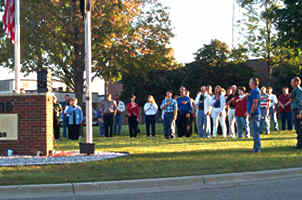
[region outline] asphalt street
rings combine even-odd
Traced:
[[[261,181],[248,183],[248,182],[238,184],[216,185],[209,186],[195,185],[183,187],[168,188],[157,188],[134,190],[118,191],[102,194],[87,194],[79,196],[69,195],[44,197],[28,198],[8,199],[11,200],[80,200],[154,200],[228,200],[292,200],[302,200],[302,177],[298,177],[296,178],[284,179],[269,181]]]

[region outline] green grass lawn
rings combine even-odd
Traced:
[[[97,137],[97,128],[95,127],[94,140],[97,150],[102,151],[125,152],[129,152],[130,156],[109,160],[78,164],[23,167],[0,167],[0,185],[33,184],[42,184],[72,182],[101,181],[167,177],[186,176],[237,172],[302,167],[302,152],[293,148],[296,142],[296,136],[294,132],[273,132],[270,136],[262,135],[262,153],[252,153],[253,139],[225,139],[221,138],[213,139],[200,139],[195,135],[190,138],[178,138],[171,140],[164,139],[162,132],[162,126],[158,125],[158,130],[159,134],[154,138],[147,138],[144,133],[144,129],[142,126],[140,135],[136,139],[126,136],[128,128],[124,127],[122,136],[110,138]],[[73,142],[66,140],[59,140],[59,146],[60,150],[67,150],[78,149],[78,142]]]

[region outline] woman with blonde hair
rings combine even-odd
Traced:
[[[218,123],[219,121],[222,129],[224,139],[225,138],[227,134],[227,129],[225,119],[226,115],[225,108],[226,99],[225,101],[225,91],[221,86],[217,85],[215,89],[215,93],[213,97],[212,96],[212,101],[213,109],[211,114],[213,121],[213,137],[216,138],[217,134]]]
[[[155,131],[156,115],[158,110],[158,106],[155,101],[154,97],[152,95],[148,95],[147,101],[144,106],[145,117],[146,129],[146,134],[148,138],[150,135],[150,127],[151,125],[152,133],[153,138],[155,135]]]

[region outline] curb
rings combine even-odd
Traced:
[[[192,176],[171,178],[147,179],[135,180],[114,181],[83,183],[49,184],[51,185],[34,185],[0,186],[0,199],[33,197],[51,196],[53,195],[60,196],[81,195],[79,194],[105,193],[117,191],[121,192],[124,190],[128,191],[131,190],[157,188],[188,186],[195,185],[206,186],[210,186],[222,184],[232,184],[256,181],[269,180],[284,178],[290,178],[302,176],[302,168],[293,168],[291,169],[277,170],[253,172],[237,173],[214,175]]]

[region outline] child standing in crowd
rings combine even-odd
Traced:
[[[263,130],[263,124],[265,124],[265,128],[266,134],[270,134],[270,127],[269,110],[269,106],[270,102],[269,97],[266,93],[266,87],[262,87],[261,90],[260,104],[261,114],[260,131],[261,134]]]
[[[225,114],[226,116],[225,109],[225,99],[222,88],[218,85],[215,89],[215,94],[212,99],[212,103],[211,103],[213,107],[212,114],[211,114],[213,121],[213,137],[216,138],[217,134],[218,125],[219,121],[223,132],[223,137],[226,138],[227,134],[227,130],[225,120]]]
[[[158,110],[158,106],[155,101],[154,97],[151,95],[149,95],[147,99],[147,101],[144,106],[145,117],[146,129],[146,134],[148,138],[150,135],[150,125],[151,127],[152,131],[152,135],[154,138],[156,131],[156,125],[155,127],[156,121],[156,115]]]
[[[70,137],[71,140],[78,140],[80,135],[80,127],[83,121],[83,113],[81,107],[77,105],[78,101],[78,99],[77,98],[73,98],[71,102],[71,106],[69,106],[66,112],[68,115],[69,113],[69,124],[71,128],[71,132]]]
[[[137,135],[138,130],[139,112],[139,107],[137,103],[135,102],[136,98],[136,96],[135,95],[131,95],[130,103],[128,103],[127,108],[128,117],[129,135],[131,137],[136,137]]]

